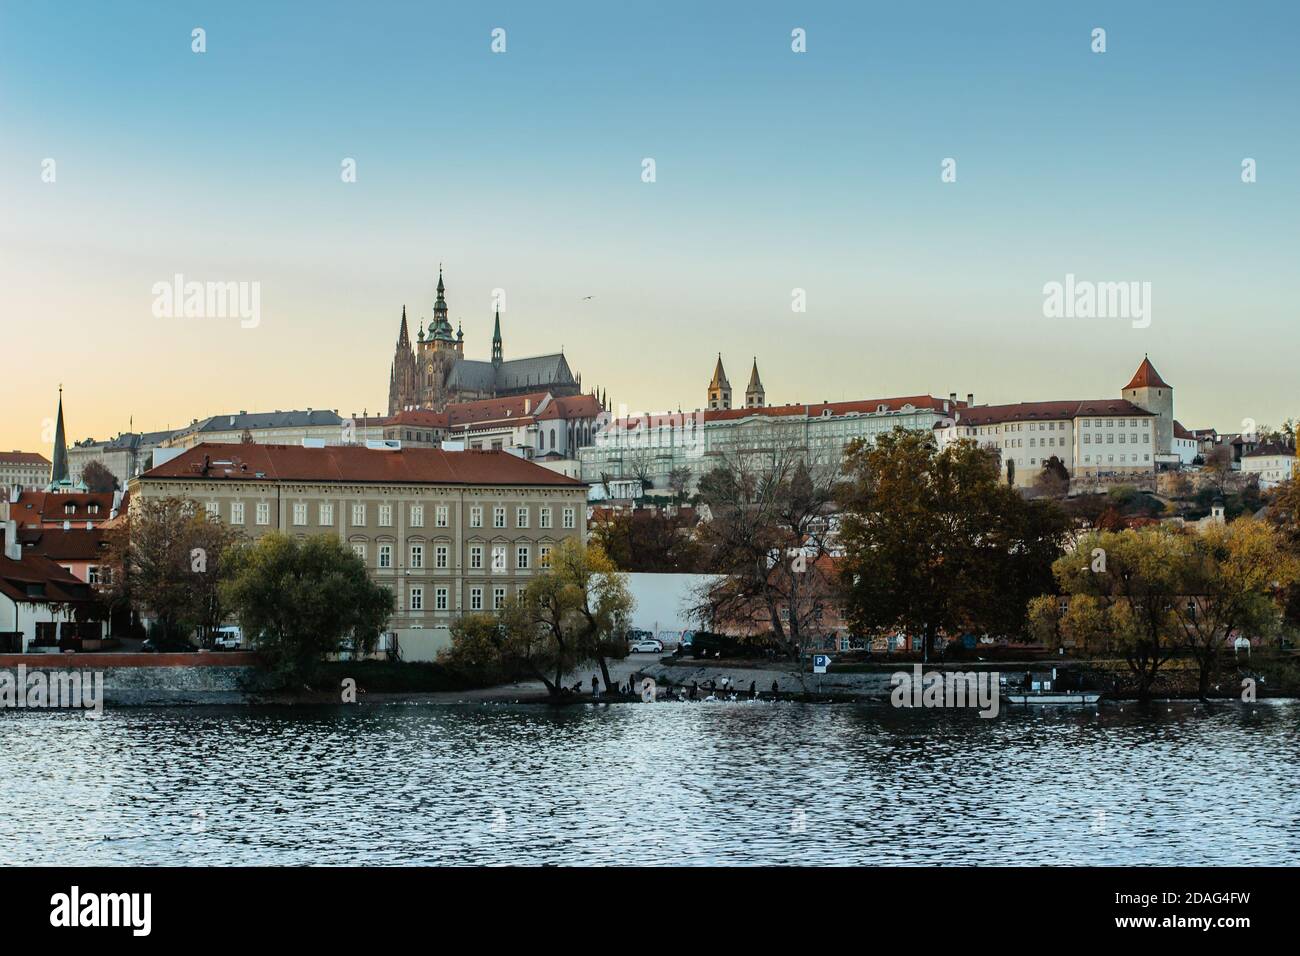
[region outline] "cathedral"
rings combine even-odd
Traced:
[[[432,318],[427,333],[422,323],[413,347],[409,336],[406,311],[403,307],[395,355],[391,368],[388,411],[390,416],[407,409],[443,410],[448,404],[546,391],[556,397],[576,395],[581,392],[581,378],[573,376],[563,352],[506,361],[504,356],[499,309],[496,318],[490,361],[465,359],[463,328],[453,332],[449,319],[442,272],[440,267]]]

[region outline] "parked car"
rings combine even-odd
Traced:
[[[662,653],[664,648],[663,642],[652,638],[639,640],[630,646],[630,651],[636,653],[648,652],[651,653]]]
[[[167,640],[160,638],[151,637],[142,642],[141,651],[148,653],[162,653],[195,652],[195,648],[189,641],[178,639]]]

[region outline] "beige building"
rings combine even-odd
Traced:
[[[1086,401],[1029,402],[994,406],[977,406],[961,410],[955,417],[936,426],[935,433],[941,448],[953,440],[968,439],[1000,454],[1004,470],[1014,461],[1013,477],[1016,487],[1030,488],[1048,460],[1057,458],[1072,477],[1140,476],[1155,473],[1155,415],[1122,398]]]
[[[1295,449],[1282,443],[1263,443],[1241,457],[1241,469],[1244,474],[1258,475],[1260,489],[1271,489],[1291,479],[1295,475],[1296,455]]]
[[[386,647],[395,648],[404,660],[429,660],[450,643],[449,624],[461,614],[496,610],[526,586],[564,538],[586,540],[586,485],[508,453],[410,448],[384,450],[359,446],[224,445],[201,444],[131,481],[132,500],[179,495],[196,501],[210,513],[254,538],[273,530],[292,535],[334,534],[361,557],[375,580],[393,589],[397,608],[386,635]]]
[[[49,483],[51,475],[51,462],[40,453],[26,452],[16,450],[8,452],[0,452],[0,490],[8,491],[16,486],[23,490],[39,490]]]
[[[108,441],[96,441],[92,439],[77,442],[68,449],[68,468],[70,477],[79,480],[87,466],[92,462],[101,462],[117,479],[120,487],[124,489],[128,481],[152,465],[152,452],[172,435],[168,430],[148,433],[125,432]]]
[[[328,445],[348,444],[379,436],[363,434],[355,419],[343,419],[335,410],[310,409],[252,413],[245,411],[197,419],[170,434],[160,445],[165,448],[190,448],[202,443],[238,443],[249,437],[255,443],[277,444],[301,444],[305,439]]]

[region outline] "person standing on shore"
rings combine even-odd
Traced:
[[[772,695],[774,700],[778,699],[778,682],[775,678],[772,683]]]
[[[757,695],[756,688],[756,682],[752,680],[749,689],[749,696],[751,700],[756,699]]]
[[[591,678],[592,692],[592,696],[599,696],[599,681],[596,675],[594,673]]]

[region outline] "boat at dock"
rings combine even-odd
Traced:
[[[1037,692],[1005,693],[1003,698],[1012,704],[1039,705],[1096,705],[1102,696],[1096,692],[1046,691]]]

